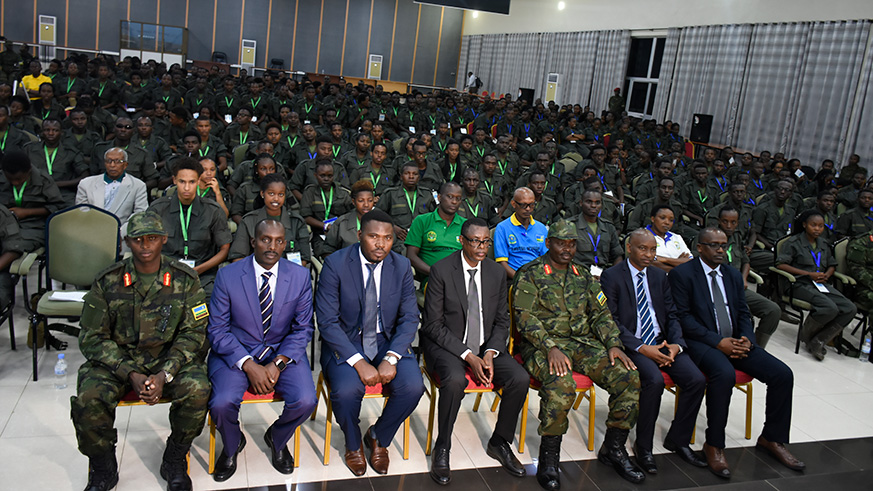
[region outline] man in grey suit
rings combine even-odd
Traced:
[[[132,214],[144,211],[148,208],[146,184],[139,179],[130,175],[125,172],[128,165],[128,154],[123,148],[115,147],[106,151],[104,155],[105,170],[103,174],[84,178],[79,182],[76,198],[76,204],[89,204],[104,209],[118,217],[121,223],[121,230],[125,231],[127,227],[127,221]]]

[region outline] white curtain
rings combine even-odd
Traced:
[[[673,79],[674,70],[678,51],[680,35],[681,30],[678,28],[670,28],[667,35],[661,65],[653,111],[653,118],[657,121],[664,121],[665,117],[667,104]]]
[[[690,131],[693,113],[710,114],[714,116],[710,141],[729,144],[736,118],[738,104],[752,29],[751,25],[720,25],[683,28],[680,36],[670,93],[664,119],[678,122],[686,134]]]
[[[873,131],[873,33],[872,31],[867,40],[864,58],[859,67],[859,81],[850,113],[846,139],[840,153],[843,157],[838,164],[844,165],[848,162],[848,157],[855,153],[862,157],[860,164],[873,171]]]
[[[599,114],[600,111],[608,109],[607,104],[608,100],[613,94],[613,89],[617,87],[623,87],[630,47],[630,30],[613,30],[611,31],[601,31],[598,40],[598,46],[596,50],[594,69],[590,93],[589,104],[592,110]]]

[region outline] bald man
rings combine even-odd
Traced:
[[[494,245],[495,261],[502,265],[507,274],[508,279],[513,279],[517,270],[525,264],[545,254],[547,250],[545,240],[548,230],[544,224],[535,220],[532,215],[537,202],[533,191],[526,187],[517,188],[510,203],[515,211],[511,216],[497,225],[494,234]]]

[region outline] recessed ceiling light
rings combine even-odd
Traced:
[[[473,11],[472,16],[473,18],[477,18],[479,14],[479,12],[477,11]]]
[[[559,3],[558,1],[558,9],[560,10],[564,10],[566,6],[565,2],[564,1],[560,1]]]

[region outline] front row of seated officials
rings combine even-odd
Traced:
[[[278,395],[284,402],[283,412],[264,434],[273,467],[288,475],[295,465],[286,443],[316,407],[315,390],[305,349],[312,336],[313,303],[323,343],[321,360],[336,418],[345,435],[345,463],[356,476],[364,475],[368,465],[379,474],[388,473],[388,446],[425,391],[422,376],[411,347],[418,327],[419,315],[409,260],[393,251],[394,229],[390,215],[376,209],[362,216],[358,242],[327,257],[314,300],[308,270],[283,258],[285,236],[281,223],[268,219],[258,222],[251,240],[253,255],[219,270],[208,309],[196,274],[185,265],[160,254],[168,235],[155,212],[138,213],[129,220],[125,239],[133,254],[100,274],[86,298],[79,344],[87,360],[81,367],[71,412],[81,452],[89,458],[88,491],[111,490],[118,482],[113,408],[131,389],[147,405],[170,399],[171,432],[159,472],[173,491],[192,489],[185,459],[210,410],[224,443],[214,474],[215,481],[228,480],[236,470],[238,453],[247,445],[239,426],[239,409],[245,391]],[[602,273],[603,288],[574,257],[578,234],[574,223],[558,222],[548,230],[545,254],[518,269],[511,299],[519,335],[516,345],[522,364],[507,351],[509,316],[504,268],[486,257],[491,241],[487,222],[475,217],[463,223],[459,236],[460,250],[433,264],[426,292],[421,342],[427,369],[440,383],[438,430],[430,475],[439,484],[449,484],[451,438],[469,372],[478,385],[503,389],[500,414],[485,450],[511,474],[520,478],[526,474],[510,447],[532,375],[540,384],[540,448],[537,480],[546,490],[560,488],[560,445],[576,395],[573,371],[585,374],[610,393],[606,437],[597,457],[635,484],[658,471],[651,449],[665,370],[680,387],[679,408],[663,445],[693,466],[708,466],[717,476],[731,477],[724,455],[724,433],[736,367],[768,384],[765,426],[756,444],[792,470],[805,468],[785,447],[790,426],[793,377],[789,368],[756,345],[739,273],[723,264],[727,239],[719,229],[704,229],[698,239],[699,258],[677,267],[668,275],[650,266],[658,246],[645,229],[631,233],[627,245],[627,260]],[[377,421],[362,433],[359,409],[367,387],[380,385],[389,399]],[[706,440],[702,457],[688,446],[704,389],[708,392]],[[636,424],[635,462],[627,455],[627,437]]]

